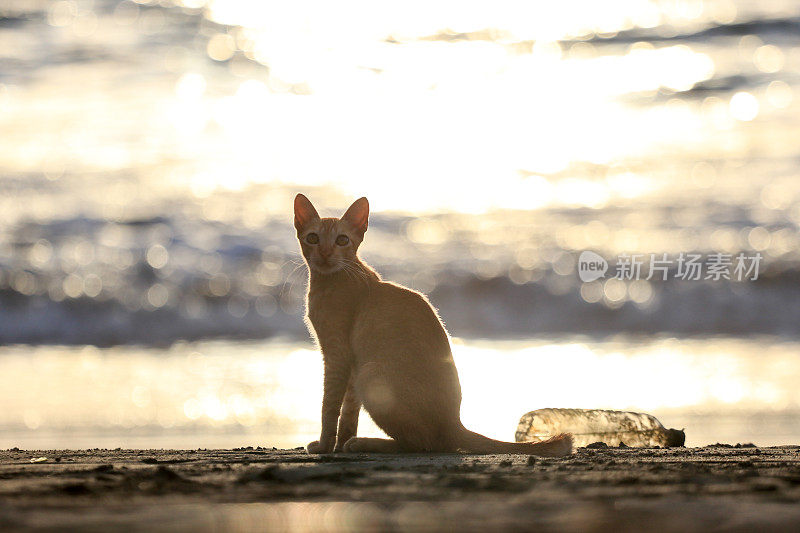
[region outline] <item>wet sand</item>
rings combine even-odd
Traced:
[[[652,449],[613,448],[579,449],[572,457],[557,459],[530,458],[517,455],[359,455],[308,456],[301,450],[250,448],[227,450],[122,450],[32,451],[14,449],[0,452],[0,530],[7,531],[27,530],[134,531],[246,531],[456,530],[619,531],[796,531],[800,524],[800,446],[762,448],[721,445],[698,448]]]

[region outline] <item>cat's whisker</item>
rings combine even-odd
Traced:
[[[296,272],[303,267],[306,266],[305,262],[302,262],[296,266],[284,279],[279,296],[279,300],[282,300],[286,286],[286,285],[291,279],[295,272]],[[295,280],[292,280],[288,291],[290,294],[294,286]]]
[[[345,271],[352,275],[352,279],[368,284],[369,279],[366,273],[360,268],[358,262],[346,259],[343,259],[341,264]]]
[[[359,279],[350,268],[344,265],[342,270],[350,279],[356,281],[358,283]]]
[[[283,262],[280,266],[281,269],[287,265],[292,264],[290,265],[295,265],[295,267],[301,266],[306,263],[303,262],[305,261],[293,260],[288,260]]]
[[[341,269],[348,277],[349,278],[355,281],[359,281],[358,277],[350,266],[344,262],[342,262],[341,265]]]

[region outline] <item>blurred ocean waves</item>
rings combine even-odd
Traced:
[[[472,215],[452,214],[431,216],[375,215],[364,246],[366,259],[388,277],[429,293],[453,335],[466,337],[521,337],[559,333],[585,333],[603,336],[617,333],[728,334],[744,335],[762,333],[796,336],[800,311],[797,237],[793,227],[783,224],[760,226],[736,208],[708,205],[702,224],[715,230],[704,236],[679,224],[671,207],[641,209],[512,211]],[[86,218],[22,223],[6,230],[0,252],[0,341],[7,343],[51,343],[110,345],[124,343],[168,343],[175,340],[211,337],[256,338],[287,336],[302,339],[307,335],[301,318],[306,279],[288,214],[251,227],[239,221],[209,219],[185,209],[171,216],[118,221]],[[683,280],[671,279],[581,282],[576,271],[579,252],[589,247],[612,260],[620,248],[629,253],[659,250],[676,257],[680,251],[764,254],[758,280]],[[615,226],[615,219],[640,218],[636,231]],[[229,210],[253,200],[244,192],[241,198],[230,198]],[[271,192],[289,202],[291,190]]]

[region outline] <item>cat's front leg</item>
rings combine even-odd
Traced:
[[[350,378],[350,367],[347,360],[343,357],[335,357],[325,356],[324,361],[324,384],[321,421],[322,428],[319,440],[308,444],[307,451],[311,454],[318,454],[331,453],[336,445],[337,425],[344,397]]]
[[[344,397],[339,420],[336,443],[334,452],[339,452],[343,451],[345,442],[356,436],[358,424],[358,420],[361,407],[361,403],[356,395],[352,377]]]

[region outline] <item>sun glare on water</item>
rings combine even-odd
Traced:
[[[714,61],[685,45],[655,47],[648,43],[637,43],[599,54],[591,43],[580,40],[596,34],[607,35],[636,26],[653,27],[663,18],[650,2],[605,2],[601,10],[595,2],[569,2],[545,11],[525,2],[506,2],[490,12],[447,2],[405,5],[397,13],[357,1],[334,7],[324,2],[281,3],[216,0],[207,3],[208,16],[219,23],[243,25],[234,31],[236,45],[251,59],[269,66],[270,78],[243,80],[234,94],[202,97],[202,77],[189,73],[179,80],[170,115],[189,146],[199,146],[193,135],[208,122],[221,127],[221,139],[240,172],[204,173],[192,181],[197,188],[224,187],[236,190],[255,182],[281,181],[309,185],[335,183],[345,194],[369,194],[382,209],[427,211],[435,208],[474,213],[496,207],[531,208],[549,205],[602,206],[620,195],[607,181],[564,182],[551,178],[577,162],[604,165],[687,141],[700,144],[712,142],[713,130],[705,125],[696,108],[670,100],[643,112],[622,102],[624,95],[652,94],[660,88],[681,92],[714,75]],[[656,192],[650,186],[624,190],[626,196]],[[703,12],[689,11],[674,15],[699,22]],[[222,41],[211,38],[215,55]]]
[[[155,7],[153,2],[122,3],[111,13],[78,11],[75,2],[63,0],[47,8],[47,25],[66,47],[105,47],[111,30],[137,40],[139,32],[168,39],[153,57],[119,50],[120,77],[137,73],[137,84],[111,88],[102,67],[92,62],[48,71],[47,84],[0,85],[0,126],[17,133],[0,145],[0,166],[10,173],[41,173],[49,182],[86,184],[90,175],[100,186],[87,186],[80,199],[53,206],[34,201],[24,212],[14,201],[3,204],[6,219],[25,218],[27,211],[80,211],[97,205],[104,217],[141,209],[140,205],[173,195],[203,202],[219,193],[245,193],[254,186],[303,188],[316,187],[330,198],[368,195],[377,211],[478,213],[499,209],[530,209],[565,206],[598,208],[682,191],[693,164],[743,157],[757,140],[752,128],[767,128],[761,120],[792,111],[794,59],[791,49],[747,35],[727,41],[680,38],[719,25],[746,20],[752,7],[732,0],[665,2],[638,0],[543,2],[504,1],[487,6],[447,0],[374,5],[356,0],[333,4],[317,1],[182,0],[172,7]],[[777,135],[759,148],[777,156],[792,155],[791,135]],[[132,187],[110,186],[107,177],[131,173],[147,193],[132,198]],[[759,76],[757,85],[725,89],[719,81],[751,71]],[[200,29],[187,30],[181,18],[187,15]],[[81,22],[89,14],[96,19],[91,29]]]
[[[195,344],[180,343],[167,350],[121,347],[109,349],[56,347],[39,348],[9,347],[2,350],[3,371],[0,381],[8,409],[0,413],[0,426],[10,429],[0,447],[35,441],[55,431],[64,432],[65,446],[87,446],[102,436],[110,446],[129,445],[132,438],[164,438],[164,446],[237,446],[254,443],[288,447],[303,445],[317,437],[322,396],[322,362],[319,352],[306,345],[255,342],[245,343],[212,342]],[[774,345],[765,351],[761,342],[664,340],[650,344],[528,341],[524,343],[453,339],[453,350],[462,388],[462,420],[467,427],[498,439],[510,440],[521,415],[530,410],[549,407],[616,409],[668,414],[777,412],[800,407],[800,396],[795,386],[800,371],[794,357],[796,344]],[[364,412],[359,423],[359,436],[384,436]],[[691,428],[694,440],[703,428]]]

